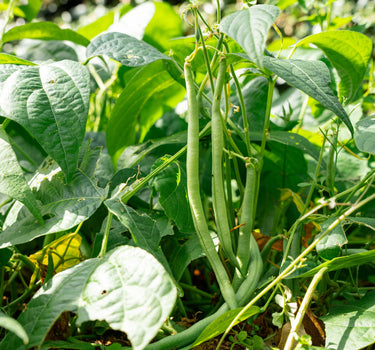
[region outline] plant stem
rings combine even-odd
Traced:
[[[17,1],[15,0],[10,0],[6,11],[5,14],[5,18],[4,23],[1,29],[0,30],[0,51],[2,51],[3,44],[3,37],[5,33],[6,29],[6,28],[9,23],[13,18],[14,14],[13,12]]]
[[[107,250],[108,240],[111,226],[113,217],[113,213],[109,211],[108,213],[105,231],[103,237],[102,242],[101,249],[98,255],[99,258],[103,257],[106,254]]]
[[[296,336],[301,325],[303,320],[303,318],[310,303],[313,294],[318,284],[322,278],[325,273],[328,269],[327,267],[324,267],[318,271],[313,278],[312,282],[311,282],[307,291],[306,292],[297,314],[295,318],[291,323],[292,323],[291,329],[285,345],[284,350],[292,350],[294,347],[295,336]]]
[[[228,276],[222,263],[217,253],[209,231],[203,208],[200,194],[199,177],[199,128],[198,105],[195,88],[193,83],[194,81],[193,75],[190,67],[190,63],[186,62],[184,67],[187,93],[188,99],[188,126],[187,159],[186,163],[188,195],[194,223],[195,227],[203,249],[214,271],[224,299],[232,310],[237,307],[236,297]]]

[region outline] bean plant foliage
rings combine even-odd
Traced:
[[[203,3],[186,3],[178,9],[166,3],[146,2],[138,6],[120,5],[90,23],[71,30],[36,18],[42,2],[9,0],[0,4],[4,17],[0,41],[0,242],[1,349],[187,349],[191,348],[308,349],[359,349],[375,342],[375,326],[373,321],[375,272],[373,243],[375,227],[374,210],[375,148],[373,44],[364,27],[350,27],[343,16],[339,25],[330,16],[334,1],[303,2],[274,1],[263,4],[244,3],[242,8],[217,5],[215,15],[205,13]],[[301,19],[320,29],[313,34],[285,38],[279,19],[293,10],[311,14]],[[24,18],[26,24],[14,25],[14,17]]]

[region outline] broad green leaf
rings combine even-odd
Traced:
[[[154,122],[164,114],[168,110],[176,106],[184,96],[184,90],[169,74],[161,62],[156,62],[141,69],[129,82],[119,97],[114,107],[107,127],[106,134],[108,151],[114,160],[115,163],[125,147],[142,141],[147,132]],[[138,133],[140,140],[135,140]]]
[[[34,180],[34,192],[37,199],[42,203],[41,208],[42,215],[50,216],[44,222],[43,226],[36,222],[34,218],[31,214],[27,214],[21,207],[15,206],[8,215],[4,230],[0,236],[0,248],[28,242],[38,237],[53,233],[69,230],[87,219],[97,210],[107,195],[107,189],[102,189],[96,186],[95,179],[93,179],[79,169],[69,184],[65,184],[62,172],[57,169],[47,173],[39,172]]]
[[[46,61],[50,60],[55,61],[70,60],[75,61],[79,61],[76,51],[70,46],[66,44],[62,41],[51,40],[49,41],[30,41],[18,47],[17,52],[18,55],[23,58],[33,62],[40,61]]]
[[[85,37],[90,40],[101,33],[108,29],[112,24],[117,14],[121,17],[133,8],[130,4],[124,4],[121,8],[110,11],[101,17],[85,26],[81,27],[77,30],[77,33]]]
[[[186,172],[181,167],[180,162],[175,162],[154,177],[151,183],[152,185],[159,194],[159,202],[169,219],[174,221],[181,232],[194,232],[194,225],[188,200]],[[164,163],[169,157],[163,157],[154,163],[152,170]]]
[[[264,51],[267,38],[268,32],[271,27],[280,13],[280,9],[278,7],[270,5],[256,5],[251,7],[234,13],[224,18],[220,25],[220,30],[236,41],[244,50],[247,54],[250,60],[260,68],[263,68],[263,63]]]
[[[355,223],[361,225],[363,225],[375,231],[375,218],[361,217],[348,217],[345,223],[349,222],[350,223]]]
[[[150,45],[133,37],[126,34],[115,32],[109,32],[101,35],[92,40],[89,46],[87,47],[86,56],[90,58],[100,55],[105,55],[115,60],[128,67],[140,67],[161,59],[166,60],[170,60],[169,56],[166,56]]]
[[[37,65],[34,63],[12,55],[1,53],[0,54],[0,64],[6,64],[25,65]]]
[[[339,90],[339,95],[346,98],[349,101],[353,100],[357,91],[361,84],[367,69],[369,60],[372,52],[372,42],[370,38],[361,33],[347,30],[338,30],[336,31],[328,31],[312,35],[305,38],[298,43],[298,46],[306,44],[314,44],[322,50],[328,58],[340,77]]]
[[[298,274],[288,277],[291,278],[296,278],[294,277],[302,278],[314,276],[321,268],[326,267],[328,268],[328,271],[334,271],[349,268],[353,266],[357,266],[368,263],[375,260],[375,250],[371,250],[365,252],[346,256],[335,258],[331,260],[321,264],[314,268],[302,274]]]
[[[235,318],[242,310],[242,308],[238,308],[236,309],[230,310],[221,315],[204,329],[203,331],[197,339],[193,344],[192,347],[196,346],[221,334],[224,333],[229,326]],[[245,313],[238,319],[235,325],[258,313],[260,311],[259,307],[255,306],[251,306],[251,307],[247,309]]]
[[[18,321],[23,327],[29,336],[29,343],[27,347],[23,345],[20,339],[13,335],[8,333],[0,344],[0,350],[25,350],[34,346],[38,346],[42,344],[49,330],[62,312],[67,311],[77,312],[79,307],[79,301],[89,275],[100,263],[100,259],[89,259],[62,272],[57,274],[50,280],[36,293],[28,304],[27,309],[19,316]]]
[[[18,321],[30,337],[28,347],[24,346],[19,338],[12,334],[7,334],[0,345],[0,349],[25,350],[30,347],[40,346],[59,315],[65,311],[70,311],[78,314],[77,324],[90,320],[105,320],[111,328],[125,332],[132,343],[134,349],[142,349],[150,342],[172,310],[176,299],[176,290],[171,279],[156,259],[142,249],[129,246],[121,246],[109,252],[101,259],[89,259],[57,274],[50,280],[37,292],[29,303],[27,309],[19,316]]]
[[[21,324],[16,320],[0,311],[0,327],[4,328],[8,331],[12,332],[13,333],[19,338],[23,341],[23,344],[28,344],[29,340],[29,338],[27,334]]]
[[[316,249],[321,258],[329,260],[335,258],[339,256],[341,252],[341,247],[348,242],[345,232],[341,224],[340,224],[333,229],[317,244]],[[321,224],[320,223],[322,233],[328,229],[328,227],[336,220],[335,216],[327,220]]]
[[[289,60],[279,59],[268,56],[264,58],[264,63],[265,67],[271,70],[291,85],[301,90],[319,102],[325,107],[334,112],[347,126],[352,134],[354,131],[349,118],[339,101],[330,88],[330,84],[331,80],[330,73],[326,65],[320,61]]]
[[[5,249],[0,249],[0,268],[1,268],[7,265],[13,254],[13,250],[9,248],[3,248]]]
[[[35,218],[42,224],[43,220],[40,209],[34,196],[25,178],[20,165],[12,148],[9,139],[2,126],[0,126],[0,192],[23,203],[30,211]]]
[[[172,274],[169,265],[160,246],[160,241],[163,234],[159,229],[157,221],[155,220],[145,213],[141,214],[130,207],[122,203],[118,198],[120,198],[122,192],[118,192],[113,198],[109,199],[104,202],[107,207],[130,232],[137,246],[145,250],[156,257],[160,263],[162,263],[166,270]]]
[[[40,66],[23,68],[13,72],[3,83],[0,99],[0,108],[6,117],[15,121],[23,126],[26,130],[32,134],[48,154],[60,165],[69,181],[72,177],[77,166],[79,149],[84,137],[88,112],[90,91],[89,86],[89,75],[87,69],[77,62],[65,60]]]
[[[375,116],[371,116],[363,119],[356,123],[355,128],[354,137],[355,143],[357,147],[360,151],[372,154],[375,154]]]
[[[86,47],[90,42],[88,39],[81,35],[70,29],[61,29],[57,24],[50,22],[34,22],[15,27],[6,32],[3,37],[3,43],[15,40],[28,39],[51,40],[66,40]]]
[[[183,36],[183,25],[181,17],[169,3],[165,2],[152,2],[155,7],[155,12],[151,20],[145,29],[143,40],[154,46],[159,48],[163,50],[167,50],[170,46],[170,39],[178,37]]]
[[[301,150],[305,153],[310,155],[313,158],[318,161],[320,152],[315,145],[314,145],[304,137],[301,135],[290,132],[282,131],[273,131],[269,133],[268,138],[271,141],[275,141],[287,145],[292,146]],[[322,163],[324,167],[326,166],[324,160]]]
[[[80,305],[77,322],[79,324],[88,320],[105,320],[111,328],[125,332],[132,343],[133,349],[138,350],[142,349],[151,341],[170,313],[176,300],[177,292],[172,280],[157,260],[147,252],[139,248],[128,246],[122,246],[108,253],[103,259],[101,263],[89,277],[81,297]]]
[[[365,348],[375,342],[375,292],[368,292],[366,296],[359,300],[354,300],[344,303],[337,304],[330,308],[328,315],[321,317],[321,320],[325,323],[326,339],[325,347],[329,350],[345,350],[349,349],[353,350]]]

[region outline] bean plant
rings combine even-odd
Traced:
[[[214,338],[217,350],[227,341],[250,348],[317,349],[358,349],[374,343],[374,266],[373,233],[375,226],[373,205],[375,172],[374,168],[373,67],[371,38],[351,27],[338,29],[331,15],[333,1],[319,1],[319,32],[294,40],[285,37],[277,22],[291,4],[285,1],[262,4],[243,3],[242,8],[221,7],[218,0],[215,15],[208,16],[199,2],[184,3],[181,16],[167,3],[147,2],[139,6],[121,5],[90,24],[67,30],[54,23],[35,20],[42,2],[34,0],[25,5],[15,0],[2,3],[4,19],[0,35],[0,200],[1,219],[0,243],[1,349],[96,349],[95,340],[108,330],[126,332],[127,344],[100,345],[104,349],[190,349]],[[285,334],[285,325],[290,325],[284,342],[273,343],[241,329],[247,325],[256,330],[256,321],[263,315],[276,332]],[[300,333],[312,307],[326,327],[321,342]],[[25,24],[13,26],[14,16],[25,18]],[[194,319],[188,328],[180,321]]]

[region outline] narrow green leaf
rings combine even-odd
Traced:
[[[194,225],[188,200],[187,189],[187,182],[185,170],[181,168],[180,162],[174,162],[164,170],[155,176],[151,183],[152,185],[159,194],[159,202],[169,219],[174,221],[181,232],[194,232]],[[154,163],[152,169],[154,169],[166,161],[169,157],[163,157]]]
[[[366,296],[359,300],[354,300],[336,305],[329,309],[329,313],[321,318],[325,325],[326,337],[326,342],[325,347],[329,350],[341,350],[352,349],[350,350],[362,349],[374,343],[375,341],[375,292],[368,292]]]
[[[327,235],[317,244],[316,249],[321,258],[329,260],[335,258],[339,256],[341,252],[341,247],[348,242],[345,232],[341,224],[330,231],[331,232]],[[331,217],[320,225],[321,227],[321,231],[324,232],[336,219],[335,217]]]
[[[2,126],[0,126],[0,192],[23,203],[30,211],[35,218],[42,224],[43,220],[40,209],[34,196],[25,178],[12,147],[11,147],[9,139]]]
[[[84,46],[88,46],[90,42],[88,39],[81,35],[70,29],[61,29],[57,24],[50,22],[37,22],[33,23],[29,23],[19,26],[14,27],[5,33],[3,37],[3,43],[15,40],[28,39],[51,40],[66,40]]]
[[[268,56],[264,58],[264,63],[265,67],[271,70],[291,85],[301,90],[319,102],[324,106],[336,114],[347,126],[352,134],[354,132],[353,127],[347,114],[337,98],[333,93],[329,86],[331,81],[330,73],[326,65],[322,61],[288,60],[278,59]]]
[[[112,329],[119,330],[126,332],[134,350],[141,350],[151,341],[173,308],[177,295],[173,282],[166,271],[154,257],[142,249],[129,246],[122,246],[108,253],[103,259],[100,264],[87,279],[85,287],[81,297],[78,315],[77,324],[90,320],[105,320]]]
[[[270,5],[256,5],[251,7],[234,13],[224,18],[220,25],[220,30],[233,39],[242,47],[249,57],[250,61],[256,64],[259,68],[263,68],[263,63],[264,51],[267,38],[268,32],[271,27],[280,13],[280,9],[278,7]]]
[[[184,90],[170,75],[161,62],[156,62],[141,69],[131,80],[118,98],[113,110],[107,127],[106,134],[108,151],[115,163],[125,147],[142,141],[147,132],[154,122],[159,118],[169,109],[175,106],[184,97]],[[136,140],[137,133],[139,133],[140,140]],[[140,122],[138,119],[141,114]]]
[[[36,65],[35,63],[22,59],[12,55],[1,53],[0,54],[0,64],[7,64],[26,65]]]
[[[334,271],[342,269],[349,268],[353,266],[357,266],[371,262],[375,259],[375,250],[371,250],[365,252],[346,256],[335,258],[331,260],[321,264],[314,268],[302,274],[293,274],[287,278],[296,278],[294,277],[302,278],[314,276],[321,268],[326,267],[328,268],[328,271]]]
[[[226,330],[238,314],[238,313],[242,311],[242,308],[238,308],[236,309],[230,310],[221,315],[214,321],[206,327],[192,346],[193,347],[198,345],[217,336],[226,331]],[[247,309],[245,313],[236,321],[235,325],[258,313],[260,309],[256,306],[252,306]]]
[[[152,46],[144,42],[126,34],[115,32],[109,32],[101,35],[92,40],[89,46],[87,47],[86,56],[90,58],[100,55],[105,55],[121,63],[126,66],[135,67],[143,66],[161,59],[170,60],[170,58],[161,53]]]
[[[28,21],[32,21],[37,15],[39,12],[42,2],[42,0],[28,0],[27,3],[19,6],[17,6],[13,9],[14,15],[24,18]],[[2,1],[0,4],[0,11],[4,11],[8,8],[9,4],[8,6],[9,1]]]
[[[13,333],[22,340],[24,344],[28,344],[29,340],[28,336],[21,324],[16,320],[0,311],[0,327],[4,328],[9,331]]]
[[[89,86],[89,75],[87,69],[77,62],[65,60],[40,66],[32,66],[15,71],[7,77],[2,86],[2,93],[0,97],[0,108],[6,117],[15,121],[20,124],[33,135],[44,149],[61,167],[69,181],[75,172],[77,165],[79,150],[84,137],[88,112],[90,91]]]
[[[305,38],[298,43],[298,46],[310,43],[315,45],[323,51],[330,61],[332,65],[337,71],[340,78],[339,89],[339,95],[346,98],[347,102],[352,101],[359,87],[360,87],[368,66],[372,51],[372,42],[370,38],[363,34],[358,32],[346,30],[338,30],[336,31],[328,31],[312,35]]]
[[[356,123],[355,128],[354,137],[355,143],[358,149],[363,152],[369,153],[375,155],[375,116],[371,116],[363,119]]]

